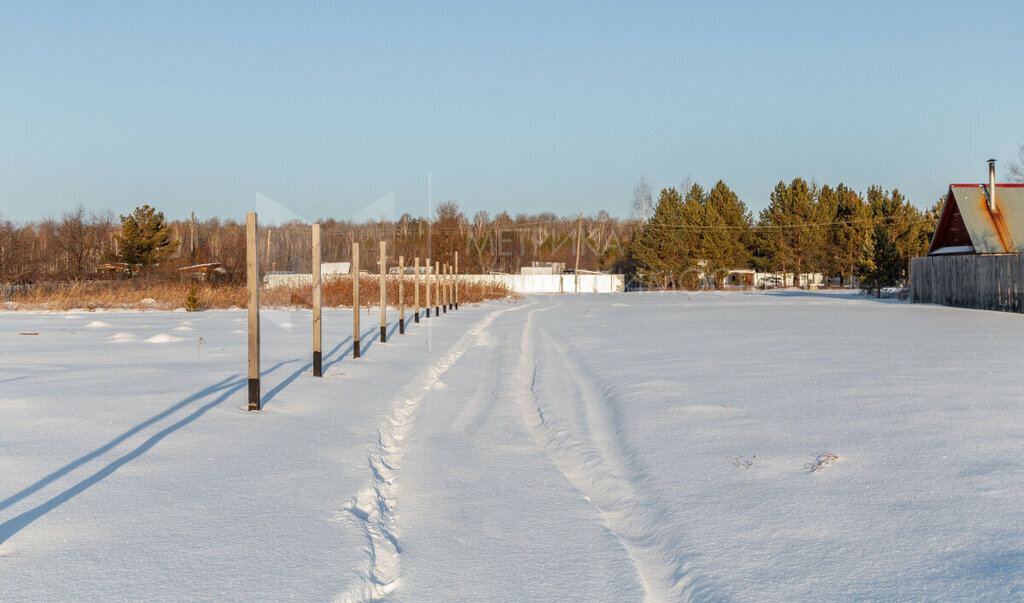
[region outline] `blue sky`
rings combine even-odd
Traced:
[[[678,186],[686,177],[708,186],[723,178],[755,212],[765,206],[774,183],[798,177],[864,190],[870,184],[899,189],[921,208],[932,205],[950,182],[982,181],[989,156],[1000,159],[1000,175],[1024,137],[1024,51],[1020,45],[1024,8],[1020,2],[940,2],[510,3],[172,2],[0,2],[0,215],[19,221],[57,215],[75,205],[124,213],[145,202],[172,216],[237,218],[257,208],[263,220],[349,218],[367,207],[422,216],[428,212],[428,174],[433,201],[455,200],[468,215],[484,211],[628,214],[632,188],[643,175],[656,187]]]

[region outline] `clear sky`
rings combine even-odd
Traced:
[[[628,214],[632,187],[645,175],[657,190],[690,179],[708,186],[723,178],[755,212],[765,206],[774,184],[797,177],[864,190],[870,184],[899,189],[921,208],[932,205],[950,182],[982,182],[988,157],[1000,158],[1000,176],[1024,137],[1024,2],[507,2],[425,3],[293,1],[57,2],[0,2],[0,215],[17,220],[37,219],[79,205],[125,213],[141,203],[153,204],[173,219],[188,216],[244,219],[245,211],[265,211],[266,220],[428,213],[428,174],[434,202],[454,199],[467,214],[485,211]]]

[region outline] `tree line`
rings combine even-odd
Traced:
[[[922,213],[897,191],[871,186],[864,195],[841,184],[819,186],[798,177],[789,183],[779,182],[771,193],[769,205],[755,217],[740,198],[721,180],[708,190],[697,184],[662,189],[656,201],[645,179],[633,190],[633,216],[620,220],[601,210],[596,215],[560,217],[550,213],[491,216],[483,210],[468,218],[454,201],[439,204],[433,216],[362,222],[322,219],[322,261],[350,261],[352,242],[361,243],[363,265],[375,264],[379,240],[387,240],[392,263],[400,255],[451,263],[457,250],[462,273],[514,272],[535,262],[556,262],[573,269],[580,236],[580,270],[624,272],[645,286],[667,288],[723,287],[729,270],[748,269],[791,274],[819,273],[846,283],[855,278],[864,286],[887,286],[907,277],[909,258],[926,253],[940,205]],[[99,278],[98,267],[115,263],[145,266],[148,277],[173,275],[180,266],[220,262],[230,278],[245,278],[245,224],[240,219],[168,220],[157,209],[144,205],[116,220],[112,212],[88,212],[81,206],[63,213],[60,218],[20,224],[0,219],[0,281],[27,282]],[[311,268],[309,224],[298,222],[261,226],[259,234],[262,271],[308,272]]]
[[[512,273],[535,262],[557,262],[573,268],[575,262],[577,233],[581,232],[580,270],[607,270],[616,267],[640,222],[612,217],[603,210],[592,216],[559,217],[552,213],[510,215],[507,211],[492,217],[482,210],[468,219],[454,202],[443,202],[430,217],[416,217],[406,214],[397,219],[360,222],[332,219],[321,220],[321,252],[323,262],[351,261],[352,242],[360,243],[362,265],[372,265],[378,261],[378,241],[388,241],[389,262],[396,263],[398,255],[451,263],[458,250],[460,271],[478,273],[503,272]],[[111,276],[110,271],[97,272],[97,268],[113,264],[144,265],[143,275],[152,278],[167,277],[186,265],[220,262],[230,279],[245,279],[246,239],[244,219],[167,220],[157,209],[144,205],[116,220],[112,212],[89,212],[80,207],[64,212],[60,217],[22,224],[0,218],[0,282],[70,281]],[[262,271],[307,272],[311,270],[311,230],[309,224],[295,221],[283,224],[261,225],[258,233]]]
[[[662,189],[656,203],[629,246],[632,272],[648,287],[669,288],[723,287],[731,270],[746,269],[793,275],[793,283],[799,287],[802,274],[816,273],[843,286],[856,278],[862,288],[877,288],[895,285],[908,277],[910,258],[926,254],[941,210],[942,199],[927,211],[918,210],[899,191],[870,186],[864,195],[842,184],[818,186],[799,177],[787,184],[781,180],[771,192],[769,204],[755,218],[746,206],[722,180],[706,191],[700,184],[689,184],[682,192],[674,188]],[[645,180],[634,190],[634,211],[651,207],[643,200],[651,197]]]

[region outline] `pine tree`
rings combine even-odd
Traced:
[[[901,266],[898,277],[909,272],[909,258],[926,254],[930,241],[927,232],[930,228],[929,219],[915,207],[896,189],[886,191],[876,185],[868,189],[868,204],[872,210],[875,224],[882,226],[887,235],[888,240],[895,245]]]
[[[178,247],[181,241],[171,241],[172,230],[164,221],[164,214],[147,205],[135,208],[132,214],[120,216],[122,228],[122,232],[116,236],[117,250],[114,259],[122,263],[149,265],[156,264],[170,257]]]
[[[794,285],[799,286],[799,274],[814,271],[821,264],[822,229],[813,225],[822,221],[821,210],[816,202],[817,190],[801,178],[796,178],[788,186],[780,180],[771,194],[769,206],[762,210],[760,217],[761,234],[757,243],[760,252],[759,263],[767,269],[794,273]]]
[[[686,193],[683,205],[683,223],[685,227],[682,234],[686,245],[704,273],[703,279],[707,285],[718,286],[719,271],[723,269],[724,246],[721,236],[723,229],[722,219],[709,202],[708,196],[700,185],[693,183]],[[689,286],[704,285],[700,283],[684,283]]]
[[[903,257],[895,241],[891,238],[887,229],[883,224],[876,224],[872,233],[872,246],[870,258],[870,267],[866,272],[862,280],[862,288],[867,290],[874,289],[880,298],[882,288],[898,285],[903,269]]]
[[[839,275],[842,284],[848,279],[852,279],[872,234],[871,220],[872,214],[870,209],[859,194],[840,183],[834,190],[827,186],[823,187],[820,196],[823,206],[834,206],[833,216],[826,237],[825,267],[830,275]],[[830,203],[825,200],[830,195],[834,195],[834,203]]]
[[[713,268],[715,276],[724,276],[729,270],[748,267],[750,263],[751,230],[752,220],[751,214],[744,203],[723,181],[719,180],[706,196],[705,202],[710,212],[717,216],[716,228],[709,230],[709,235],[715,242],[713,246],[716,251],[715,265],[711,267],[711,260],[709,257],[709,273]],[[723,279],[716,278],[716,287],[720,287]]]
[[[201,306],[201,302],[198,296],[197,287],[195,283],[192,283],[187,291],[184,308],[189,312],[194,312],[199,310]]]
[[[685,233],[683,229],[683,203],[679,192],[673,188],[662,190],[652,216],[632,243],[631,251],[639,266],[643,279],[647,285],[668,288],[678,285],[693,273],[696,263],[691,246],[687,244]]]

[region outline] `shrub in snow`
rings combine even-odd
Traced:
[[[199,310],[201,306],[201,303],[198,297],[196,283],[192,283],[189,288],[185,299],[184,306],[186,311],[193,312]]]

